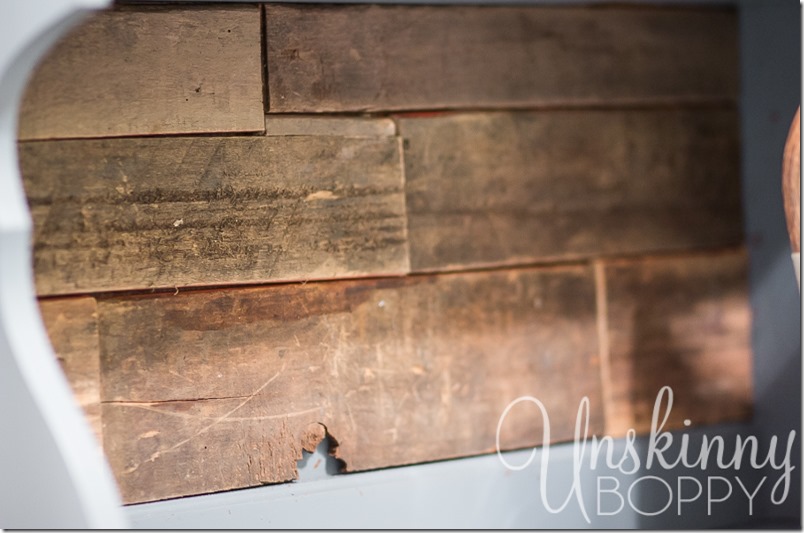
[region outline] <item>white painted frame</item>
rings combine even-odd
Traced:
[[[9,528],[35,527],[116,528],[127,525],[113,476],[56,360],[37,307],[32,272],[30,243],[32,227],[18,165],[16,140],[18,107],[30,72],[58,37],[80,19],[85,10],[107,6],[105,0],[29,0],[4,3],[0,20],[0,420],[2,424],[0,449],[0,527]]]

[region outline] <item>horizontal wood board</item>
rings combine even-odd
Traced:
[[[732,109],[679,109],[675,110],[577,110],[541,112],[463,113],[397,119],[404,147],[411,268],[417,272],[576,259],[617,254],[647,253],[740,244],[743,240],[739,178],[738,114]]]
[[[737,15],[733,9],[675,9],[623,7],[575,8],[520,6],[416,6],[265,4],[265,15],[270,113],[433,109],[686,102],[737,101],[739,81]]]
[[[127,7],[93,13],[53,47],[35,71],[27,87],[20,114],[19,137],[24,140],[215,132],[258,132],[264,129],[260,15],[259,6],[180,7]]]
[[[494,452],[497,421],[508,403],[524,394],[539,396],[550,411],[552,441],[572,439],[578,402],[585,395],[592,399],[592,430],[603,432],[593,275],[588,267],[333,282],[197,292],[175,295],[105,298],[99,301],[105,449],[126,501],[130,503],[293,480],[302,448],[323,425],[337,444],[336,454],[350,472]],[[505,450],[541,443],[542,420],[537,410],[523,406],[511,412],[501,435]]]
[[[37,289],[40,295],[151,288],[402,274],[409,271],[402,171],[398,139],[391,137],[357,139],[332,136],[275,137],[140,138],[20,143],[20,163],[35,226],[34,255]]]

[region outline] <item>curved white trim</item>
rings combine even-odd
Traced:
[[[105,7],[106,0],[26,0],[6,3],[0,22],[0,428],[0,528],[113,528],[126,526],[119,495],[112,474],[55,358],[37,308],[31,265],[31,223],[18,166],[16,142],[18,108],[29,74],[43,55],[63,33],[82,18],[85,9]]]

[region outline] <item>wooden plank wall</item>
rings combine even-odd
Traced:
[[[599,435],[649,430],[652,403],[662,385],[672,386],[676,396],[668,428],[744,419],[751,415],[750,323],[739,187],[737,16],[724,8],[385,6],[268,4],[263,6],[128,6],[97,14],[56,46],[30,82],[19,122],[19,158],[35,228],[33,258],[40,307],[57,355],[102,443],[126,502],[135,503],[294,480],[297,461],[327,434],[337,445],[332,452],[350,472],[494,452],[497,421],[508,403],[522,395],[538,396],[549,409],[552,442],[571,440],[579,400],[591,398],[590,430]],[[513,409],[500,437],[504,450],[541,444],[542,420],[525,409]]]
[[[24,140],[185,133],[259,132],[263,130],[263,97],[260,54],[253,52],[260,44],[259,8],[255,6],[196,7],[192,8],[120,8],[95,15],[52,48],[31,81],[22,105],[18,136]]]

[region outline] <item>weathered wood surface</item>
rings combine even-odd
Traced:
[[[744,251],[616,261],[605,266],[610,373],[611,381],[606,385],[611,394],[607,399],[607,433],[622,436],[629,427],[649,432],[654,403],[661,386],[670,386],[674,392],[674,403],[666,428],[683,428],[685,418],[698,425],[749,419],[751,415],[752,396],[751,373],[750,314],[747,285],[747,258]]]
[[[128,7],[94,14],[55,46],[35,72],[26,92],[21,111],[19,135],[21,139],[39,139],[212,132],[250,132],[262,130],[264,113],[261,58],[260,11],[258,6],[218,6],[213,8],[193,7]]]
[[[35,228],[34,259],[38,294],[50,294],[158,287],[242,283],[405,273],[408,267],[403,181],[398,138],[357,139],[328,136],[286,137],[150,138],[33,142],[20,144],[21,167]]]
[[[737,17],[732,9],[650,9],[619,8],[591,9],[546,7],[412,6],[327,6],[266,4],[265,8],[270,112],[307,112],[461,108],[729,100],[737,100],[739,79]]]
[[[477,266],[564,260],[611,254],[637,253],[739,244],[742,240],[739,164],[738,116],[734,110],[697,109],[689,110],[572,111],[442,114],[428,117],[400,118],[398,124],[404,141],[406,188],[411,264],[413,271],[430,271]]]
[[[538,396],[549,409],[552,441],[572,439],[578,402],[585,394],[592,400],[591,430],[603,432],[593,277],[588,266],[302,284],[103,299],[99,304],[106,451],[127,503],[231,489],[294,479],[303,444],[307,449],[322,436],[321,423],[338,444],[336,453],[350,472],[493,452],[498,420],[508,403],[523,394]],[[508,450],[540,443],[542,420],[532,404],[513,409],[502,430],[502,447]]]
[[[39,306],[42,318],[55,353],[62,368],[72,388],[75,397],[97,437],[99,446],[102,442],[102,432],[100,397],[100,366],[96,303],[94,299],[89,297],[74,298],[40,301]]]
[[[266,115],[266,135],[277,136],[326,135],[333,135],[343,137],[373,137],[392,136],[396,134],[396,127],[392,118],[366,118],[344,117],[329,115],[325,116],[317,115]]]

